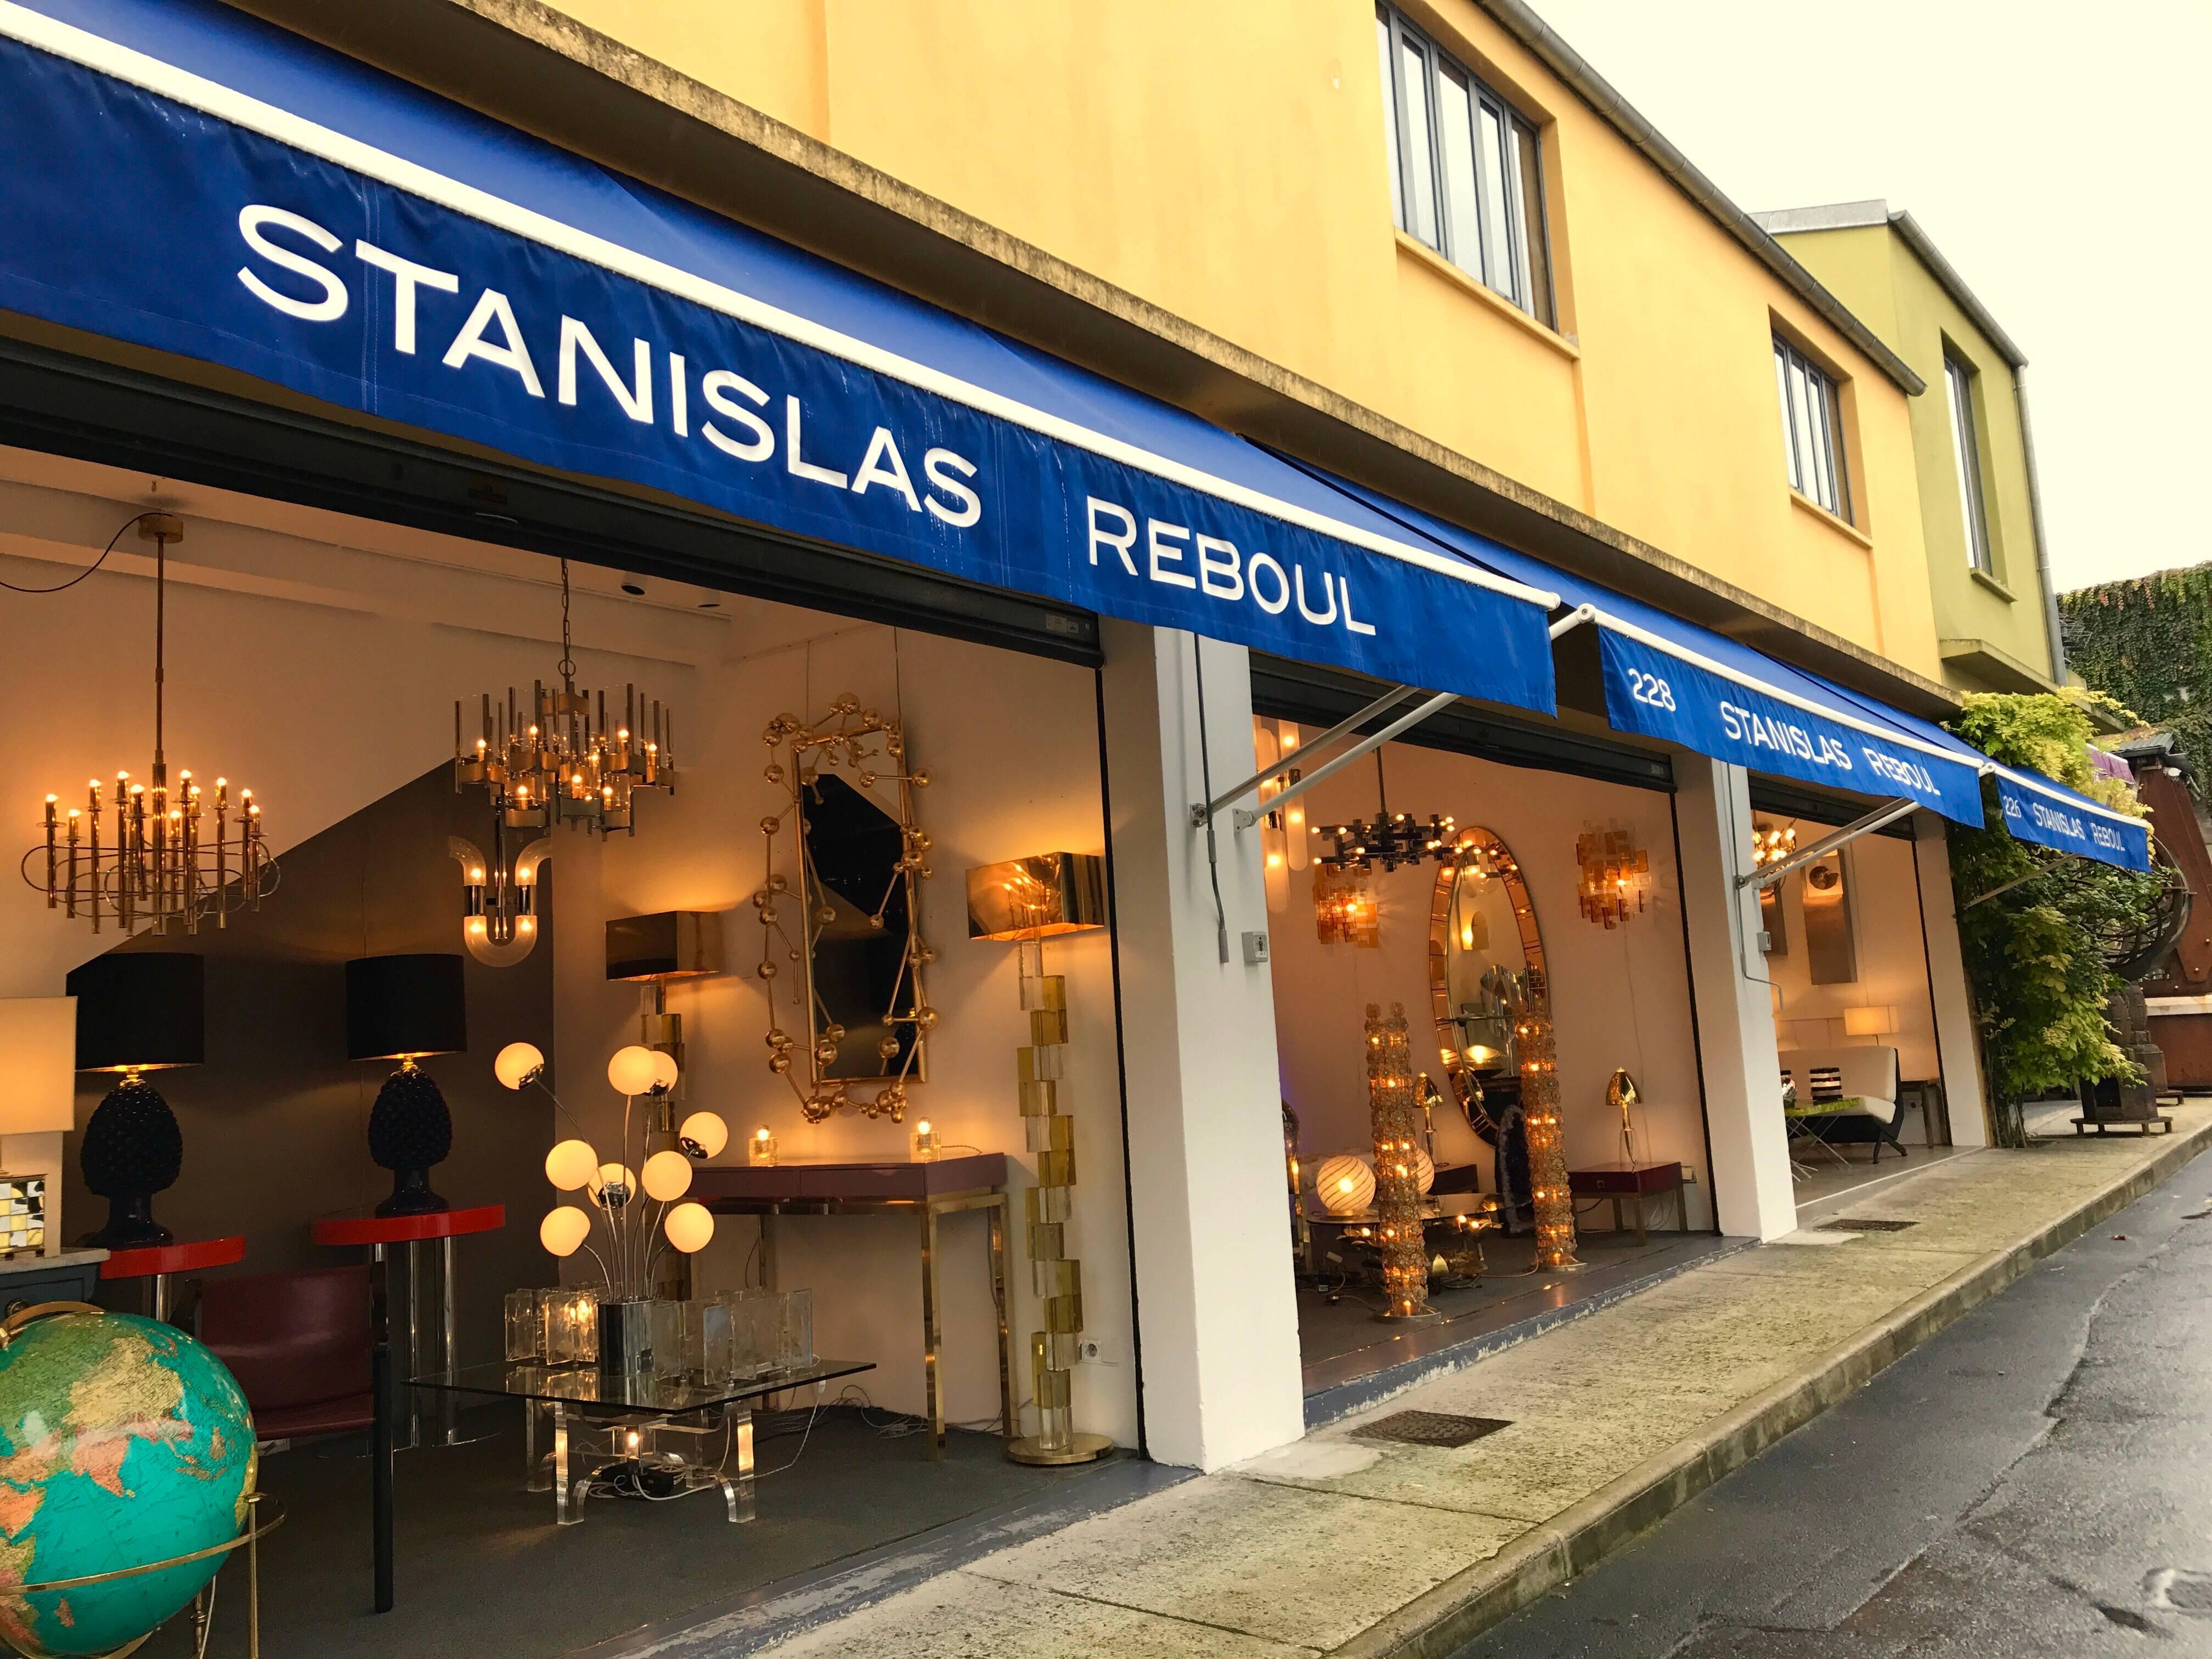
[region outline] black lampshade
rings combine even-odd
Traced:
[[[358,1060],[463,1052],[467,1047],[464,960],[458,953],[422,953],[380,956],[348,961],[346,967],[349,1058]]]
[[[100,956],[68,974],[66,993],[76,999],[76,1067],[80,1070],[121,1071],[134,1067],[149,1069],[203,1063],[204,1046],[204,961],[201,956],[187,953],[124,951]]]

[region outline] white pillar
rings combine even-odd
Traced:
[[[1768,1240],[1795,1230],[1797,1224],[1785,1126],[1779,1103],[1780,1065],[1756,892],[1736,884],[1737,872],[1750,868],[1751,814],[1745,769],[1686,753],[1675,757],[1679,787],[1675,798],[1685,912],[1712,1165],[1712,1192],[1721,1232]]]
[[[1229,962],[1221,963],[1205,836],[1189,824],[1189,805],[1204,798],[1192,635],[1102,619],[1105,659],[1103,683],[1127,1107],[1129,1177],[1146,1445],[1155,1461],[1210,1470],[1299,1438],[1304,1432],[1300,1358],[1285,1188],[1272,985],[1267,967],[1245,965],[1243,935],[1267,928],[1258,835],[1235,832],[1225,812],[1217,828],[1219,900],[1225,914]],[[1254,768],[1248,654],[1243,648],[1203,641],[1207,748],[1216,790],[1240,782]]]
[[[1919,886],[1924,942],[1940,1069],[1954,1146],[1984,1146],[1990,1144],[1990,1117],[1970,989],[1958,933],[1955,893],[1951,882],[1945,822],[1933,812],[1924,811],[1914,815],[1914,851]]]

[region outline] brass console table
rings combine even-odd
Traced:
[[[707,1164],[696,1169],[690,1195],[717,1214],[750,1214],[761,1217],[764,1277],[774,1284],[775,1218],[781,1215],[907,1214],[915,1218],[921,1255],[926,1395],[933,1458],[945,1455],[946,1426],[939,1365],[942,1345],[939,1222],[945,1215],[978,1209],[989,1213],[989,1278],[998,1326],[998,1358],[1003,1434],[1010,1441],[1020,1434],[1013,1388],[1014,1369],[1008,1297],[1010,1214],[1006,1190],[1006,1159],[1003,1152],[943,1157],[930,1162],[782,1162],[772,1166]]]

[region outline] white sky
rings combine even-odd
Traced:
[[[1533,0],[1545,20],[1739,205],[1754,211],[1876,197],[1910,210],[2025,354],[2051,559],[2058,590],[2212,559],[2212,537],[2196,501],[2212,467],[2212,246],[2205,197],[2212,143],[2205,76],[2212,62],[2212,0],[2130,0],[2108,6],[2060,6],[2041,0],[1858,0],[1848,6],[1747,0]]]

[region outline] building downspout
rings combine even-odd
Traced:
[[[2037,577],[2044,605],[2051,677],[2055,685],[2066,685],[2068,674],[2059,611],[2051,576],[2026,382],[2025,365],[2016,364],[2013,369],[2017,407],[2021,422],[2029,498]]]

